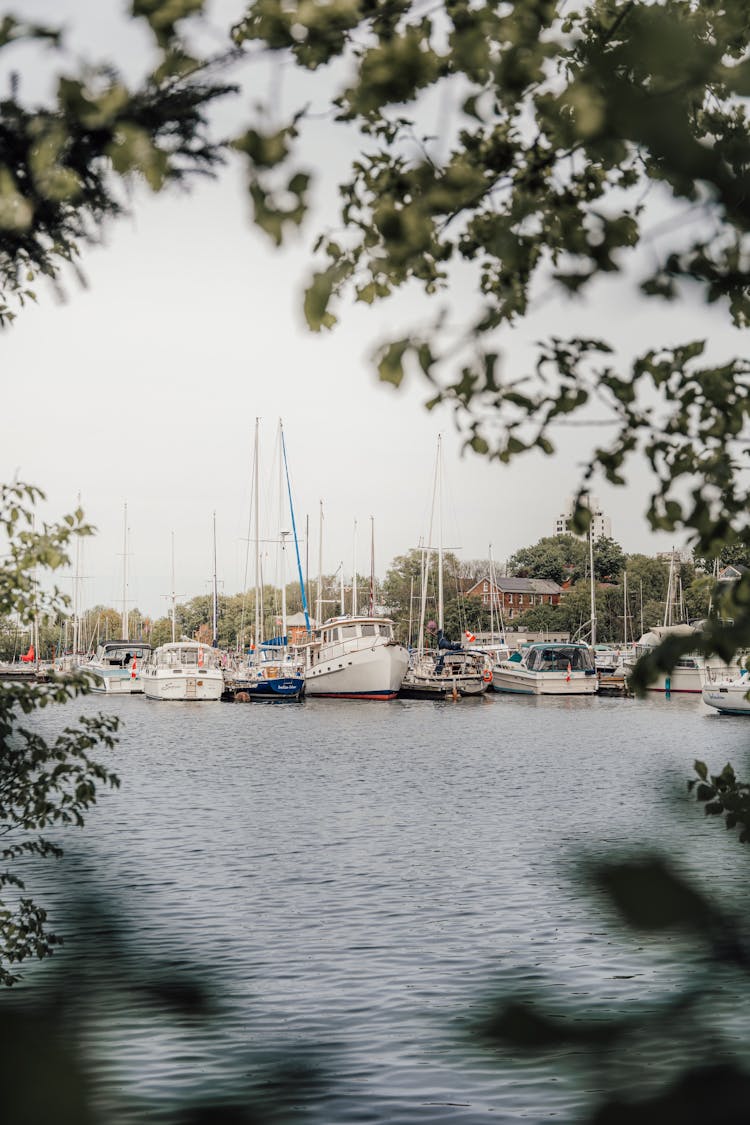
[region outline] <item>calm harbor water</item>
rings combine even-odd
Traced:
[[[118,771],[123,788],[102,797],[81,831],[64,832],[65,860],[30,870],[29,889],[49,907],[52,923],[65,933],[65,949],[28,976],[23,988],[44,990],[56,966],[80,964],[102,924],[92,913],[72,923],[64,914],[73,893],[112,894],[129,930],[112,977],[118,986],[103,1009],[92,1007],[86,1033],[108,1122],[145,1120],[187,1098],[227,1102],[282,1092],[289,1101],[283,1120],[321,1123],[576,1120],[605,1080],[601,1073],[497,1054],[469,1038],[489,996],[542,987],[561,1009],[569,1003],[605,1018],[618,1004],[655,1003],[675,989],[687,955],[677,938],[658,943],[632,942],[570,876],[574,857],[608,855],[612,849],[652,846],[673,854],[704,885],[739,894],[747,883],[744,857],[738,843],[683,796],[694,758],[744,767],[750,723],[716,715],[695,700],[523,699],[494,695],[482,701],[366,703],[321,701],[285,706],[158,703],[139,698],[85,699],[67,708],[66,719],[100,710],[120,714],[125,723],[117,750],[96,755]],[[167,973],[193,963],[208,972],[221,1010],[213,1021],[177,1020],[133,987],[153,963]],[[717,988],[717,1002],[741,1022],[741,1005]],[[281,1059],[298,1066],[296,1079],[273,1079]],[[51,709],[42,722],[60,723],[61,710]]]

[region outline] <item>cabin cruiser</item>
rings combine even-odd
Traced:
[[[152,652],[151,644],[127,640],[113,640],[100,643],[94,655],[88,662],[81,664],[79,670],[90,673],[93,691],[109,694],[131,694],[144,692],[142,676],[143,667]]]
[[[407,649],[394,639],[393,620],[386,618],[359,616],[345,616],[330,619],[314,630],[314,640],[300,650],[307,653],[305,673],[305,691],[308,696],[381,700],[390,700],[396,697],[408,666],[409,660]]]
[[[493,672],[493,685],[496,690],[502,692],[537,695],[592,695],[598,690],[598,682],[590,647],[581,643],[536,642],[527,647],[523,652],[516,652],[507,660],[499,662]]]
[[[181,641],[167,643],[155,649],[151,654],[148,662],[142,672],[143,689],[147,698],[162,700],[188,700],[217,701],[221,699],[224,686],[224,677],[217,650],[196,641]]]

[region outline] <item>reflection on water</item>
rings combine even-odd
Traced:
[[[248,1092],[263,1088],[280,1059],[296,1058],[311,1079],[295,1086],[298,1111],[308,1122],[479,1122],[490,1113],[503,1120],[573,1119],[581,1090],[538,1062],[499,1060],[468,1041],[466,1033],[490,990],[545,984],[604,1015],[619,1003],[670,992],[683,954],[675,941],[644,949],[626,941],[569,881],[569,858],[647,842],[675,853],[706,883],[742,891],[745,867],[729,859],[727,835],[682,799],[695,756],[718,770],[729,758],[742,767],[748,726],[712,713],[695,699],[624,700],[488,696],[482,701],[366,703],[316,701],[280,707],[151,702],[138,698],[79,701],[72,712],[109,710],[126,720],[120,747],[110,756],[123,781],[120,791],[104,794],[82,833],[69,832],[62,866],[32,869],[28,887],[60,918],[72,888],[103,887],[117,895],[131,932],[123,963],[135,980],[149,958],[172,967],[192,962],[206,967],[221,992],[221,1017],[208,1037],[185,1021],[157,1020],[135,993],[96,1015],[92,1040],[103,1097],[131,1104],[121,1120],[136,1119],[138,1100],[169,1104],[181,1091],[217,1099],[239,1073]],[[54,960],[72,963],[99,923],[83,921]],[[51,970],[46,964],[28,976],[41,989]],[[42,716],[45,723],[60,721],[60,711]]]

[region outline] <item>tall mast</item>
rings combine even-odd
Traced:
[[[128,564],[127,545],[128,535],[127,512],[127,503],[124,504],[124,526],[123,549],[123,584],[122,607],[122,638],[125,640],[129,639],[128,608]]]
[[[73,651],[74,657],[78,652],[80,645],[80,561],[81,542],[80,536],[76,536],[75,573],[73,593]],[[78,495],[78,507],[80,510],[80,492]]]
[[[491,643],[495,643],[495,592],[494,569],[492,550],[492,546],[490,543],[489,548],[489,570],[490,592],[490,617]]]
[[[671,626],[673,624],[672,615],[672,605],[674,597],[674,548],[670,560],[670,564],[668,578],[668,585],[665,604],[663,623],[663,627]]]
[[[353,560],[352,583],[352,616],[357,616],[357,565],[356,561],[357,557],[357,521],[355,517],[354,523],[353,536]]]
[[[589,525],[589,555],[590,577],[591,620],[591,642],[592,648],[596,643],[596,628],[597,624],[596,613],[595,582],[593,544],[593,515]]]
[[[216,521],[216,514],[214,510],[213,515],[213,575],[212,598],[212,648],[218,648],[218,596],[217,573]]]
[[[316,623],[319,627],[322,622],[322,588],[323,566],[322,558],[323,554],[323,503],[321,499],[319,503],[319,541],[318,564],[318,576],[316,606]]]
[[[175,563],[174,540],[174,530],[171,534],[171,635],[172,643],[176,642],[176,603],[175,580]]]
[[[345,592],[344,569],[344,563],[342,559],[340,566],[340,612],[342,617],[345,616]]]
[[[627,646],[628,628],[628,605],[627,582],[627,570],[625,570],[623,576],[623,589],[624,615],[623,619],[624,623],[623,632],[623,640],[624,646]]]
[[[286,579],[285,553],[286,549],[286,538],[290,533],[284,530],[280,531],[281,550],[280,554],[281,576],[281,606],[283,649],[285,654],[288,648],[287,627]]]
[[[370,564],[370,586],[369,609],[369,616],[374,616],[375,576],[375,551],[374,528],[374,517],[370,516],[371,528],[371,541]]]
[[[303,579],[302,567],[291,488],[283,426],[280,419],[279,428],[281,449],[286,477],[292,532],[294,539],[298,578],[303,612],[305,618],[306,630],[309,636],[311,632],[305,579]]]
[[[256,416],[255,429],[254,456],[254,529],[255,551],[255,603],[254,656],[255,662],[259,663],[261,634],[260,627],[260,547],[259,524],[259,420]]]
[[[438,497],[438,627],[441,632],[444,628],[444,601],[443,578],[443,533],[442,510],[443,501],[442,488],[442,466],[441,447],[442,435],[438,435],[438,445],[436,475],[436,485]]]
[[[412,639],[413,613],[413,601],[414,577],[412,574],[410,584],[409,607],[408,632],[408,646],[411,647]]]

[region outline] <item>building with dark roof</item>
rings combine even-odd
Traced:
[[[485,576],[465,591],[465,596],[479,598],[484,606],[496,608],[509,620],[520,615],[533,607],[546,604],[557,605],[560,601],[562,589],[556,582],[542,579],[507,577],[495,577],[494,582]]]

